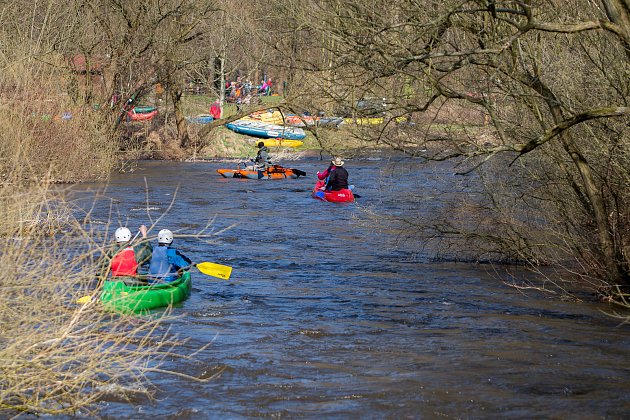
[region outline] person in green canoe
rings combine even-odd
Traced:
[[[138,276],[138,268],[149,263],[152,255],[152,245],[145,240],[136,245],[132,245],[133,240],[140,234],[142,234],[142,239],[146,239],[147,235],[147,227],[144,225],[140,225],[138,234],[132,239],[131,231],[126,227],[119,227],[115,232],[115,244],[106,251],[105,262],[108,266],[111,280],[122,281],[126,284],[130,285],[147,284],[146,280]]]
[[[161,229],[158,234],[158,247],[153,249],[152,255],[149,267],[149,277],[150,281],[163,282],[169,282],[175,280],[181,275],[181,271],[189,268],[194,265],[191,260],[171,245],[173,241],[173,233],[167,229]]]

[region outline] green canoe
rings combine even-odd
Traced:
[[[187,298],[191,292],[192,282],[190,272],[185,272],[181,277],[174,281],[166,283],[159,283],[148,285],[136,285],[132,286],[124,284],[122,281],[106,281],[103,286],[103,291],[101,295],[101,301],[106,308],[120,312],[130,313],[135,313],[157,308],[164,307],[181,302]]]

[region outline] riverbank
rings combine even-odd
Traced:
[[[158,126],[150,131],[133,127],[128,128],[130,138],[136,146],[125,151],[124,156],[128,159],[143,159],[176,160],[226,158],[230,159],[249,158],[256,156],[256,144],[259,138],[236,133],[224,127],[216,127],[206,138],[200,138],[198,134],[203,125],[189,124],[188,133],[191,139],[191,149],[181,149],[172,129]],[[345,156],[357,156],[373,149],[388,149],[387,145],[381,145],[376,147],[368,142],[359,139],[351,133],[350,128],[326,129],[320,129],[315,132],[308,131],[302,146],[295,148],[290,147],[274,146],[269,147],[271,154],[314,156],[330,156],[339,154]]]

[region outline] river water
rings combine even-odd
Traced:
[[[222,178],[215,169],[235,166],[225,162],[140,162],[136,171],[117,175],[107,184],[105,196],[113,201],[122,223],[134,228],[153,221],[168,210],[150,234],[167,227],[177,233],[175,245],[194,261],[209,261],[233,266],[230,282],[193,272],[193,295],[174,311],[173,329],[189,340],[182,351],[191,353],[209,342],[213,343],[190,360],[172,359],[163,367],[200,378],[221,372],[214,380],[202,384],[179,376],[154,374],[150,378],[158,389],[155,400],[103,401],[101,415],[107,418],[249,418],[253,417],[314,418],[569,418],[573,419],[626,418],[630,415],[630,328],[604,313],[612,308],[604,304],[563,302],[535,292],[525,295],[499,281],[488,265],[434,262],[417,258],[416,250],[388,246],[387,230],[362,222],[364,209],[385,215],[403,212],[405,204],[389,199],[415,193],[432,178],[429,169],[419,168],[396,180],[397,188],[389,188],[388,160],[349,160],[346,165],[360,198],[352,205],[325,203],[309,198],[316,171],[325,169],[326,162],[308,158],[284,164],[306,171],[309,176],[295,180],[243,180]],[[99,200],[92,218],[109,220],[109,200]],[[177,236],[198,233],[211,220],[216,237],[197,238]],[[77,193],[88,196],[105,185],[76,186]]]

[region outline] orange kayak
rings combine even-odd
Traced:
[[[226,178],[235,178],[258,179],[288,179],[286,178],[296,179],[302,176],[306,176],[306,172],[293,168],[285,168],[279,165],[273,165],[264,171],[258,170],[251,168],[223,169],[217,169],[217,172]]]

